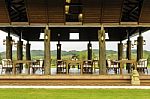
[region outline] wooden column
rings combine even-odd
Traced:
[[[51,55],[50,50],[50,31],[48,27],[45,27],[47,28],[43,31],[45,32],[44,37],[44,63],[45,75],[49,75],[51,70],[50,71],[51,61],[51,57],[50,53]]]
[[[129,38],[127,42],[127,47],[126,58],[129,60],[131,60],[131,42]],[[126,68],[128,71],[129,74],[131,70],[131,64],[127,64]]]
[[[58,40],[57,49],[57,60],[61,60],[61,45],[59,41]]]
[[[131,58],[131,41],[127,41],[127,50],[126,57],[129,61]]]
[[[123,58],[123,43],[121,42],[119,43],[118,44],[118,60],[124,59]]]
[[[26,47],[26,60],[31,60],[30,48],[31,44],[30,45],[28,40],[27,42]]]
[[[12,61],[12,37],[8,36],[6,38],[6,59],[11,59]]]
[[[21,38],[17,43],[17,60],[22,60],[23,58],[23,41],[21,41]],[[23,68],[23,65],[21,64],[20,65],[19,72],[20,74]]]
[[[98,34],[99,44],[99,62],[100,74],[106,74],[106,53],[105,40],[105,31],[102,27],[101,30],[98,30]]]
[[[17,44],[17,60],[22,60],[23,58],[23,50],[22,45],[23,47],[23,41],[18,41]]]
[[[138,60],[143,58],[143,37],[140,35],[142,34],[140,34],[137,40],[137,62]]]
[[[92,60],[92,45],[90,41],[89,40],[88,47],[88,60]]]

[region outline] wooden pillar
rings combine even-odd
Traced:
[[[90,41],[89,40],[88,47],[88,60],[92,60],[92,45]]]
[[[126,57],[129,61],[131,58],[131,41],[128,40],[127,43],[127,50]]]
[[[143,58],[143,37],[141,35],[141,33],[137,39],[137,62],[138,60]]]
[[[23,46],[22,48],[23,44],[23,41],[20,41],[20,39],[17,43],[17,60],[22,60],[23,58]]]
[[[8,36],[6,38],[6,59],[11,59],[12,61],[12,37]]]
[[[45,27],[47,28],[43,31],[45,32],[44,37],[44,63],[45,75],[49,75],[51,70],[50,71],[51,61],[51,57],[50,53],[51,55],[50,50],[50,31],[48,27]]]
[[[123,58],[123,43],[121,42],[119,43],[118,44],[118,60],[124,59]]]
[[[61,60],[61,45],[59,41],[58,40],[57,49],[57,60]]]
[[[129,60],[131,60],[131,42],[129,38],[127,42],[127,47],[126,58]],[[131,64],[127,64],[126,68],[128,71],[129,74],[131,71]]]
[[[17,60],[22,60],[23,58],[23,40],[22,42],[20,38],[19,41],[17,43]],[[23,65],[21,64],[20,65],[19,72],[20,74],[23,68]]]
[[[98,30],[98,34],[99,44],[99,62],[100,74],[106,74],[106,53],[105,40],[105,31],[102,27],[101,30]]]
[[[31,44],[30,45],[28,40],[27,42],[26,47],[26,60],[31,60],[30,48]]]

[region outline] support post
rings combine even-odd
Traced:
[[[131,43],[130,39],[128,39],[127,44],[127,49],[126,58],[129,60],[131,60]],[[126,67],[128,71],[129,74],[131,71],[131,64],[127,64],[127,67]]]
[[[31,44],[30,45],[28,40],[27,42],[26,47],[26,60],[31,60],[30,48]]]
[[[22,48],[23,44],[23,40],[22,42],[21,39],[17,42],[17,60],[22,60],[23,58],[23,46]],[[23,65],[21,64],[20,65],[19,72],[20,74],[23,68]]]
[[[105,40],[105,31],[103,27],[101,27],[101,30],[98,30],[98,34],[99,44],[99,64],[100,74],[106,74],[106,53]]]
[[[131,41],[127,41],[127,51],[126,55],[128,60],[132,59],[131,58]]]
[[[59,41],[58,40],[57,49],[57,60],[61,60],[61,45]]]
[[[51,70],[50,71],[51,63],[51,59],[50,55],[51,57],[50,52],[50,31],[48,27],[48,25],[44,31],[45,32],[44,37],[44,63],[45,75],[49,75]]]
[[[124,59],[123,58],[123,43],[121,42],[119,43],[118,44],[118,60]]]
[[[12,37],[10,37],[9,34],[6,38],[6,59],[11,59],[12,61]]]
[[[17,60],[22,60],[23,58],[23,50],[22,45],[23,47],[23,41],[18,41],[17,44]]]
[[[139,36],[137,39],[137,62],[138,60],[143,58],[143,38],[141,34],[141,32]]]
[[[92,60],[92,45],[90,41],[89,40],[88,47],[88,60]]]

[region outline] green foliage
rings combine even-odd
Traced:
[[[112,50],[107,50],[106,53],[106,59],[118,60],[117,59],[118,55],[117,57],[117,52]]]
[[[86,60],[87,58],[87,51],[80,51],[78,54],[80,60]]]
[[[148,61],[148,65],[150,65],[150,54],[147,59]]]
[[[87,58],[87,50],[79,51],[71,50],[73,51],[63,51],[61,52],[62,56],[62,59],[65,60],[72,59],[70,58],[74,55],[78,56],[78,58],[82,60],[86,60]],[[44,59],[44,51],[42,50],[32,50],[31,52],[31,56],[33,60],[40,59]],[[118,58],[118,52],[116,51],[111,50],[107,50],[106,53],[106,59],[110,58],[109,59],[117,60]],[[52,65],[56,66],[56,62],[57,52],[56,50],[52,51],[51,52],[51,59],[52,59],[51,61]],[[98,59],[99,57],[99,50],[97,49],[93,49],[92,51],[93,59]],[[143,59],[144,58],[148,59],[148,63],[150,64],[150,51],[144,51],[143,55]],[[136,59],[137,55],[136,54],[136,50],[132,50],[131,54],[131,58],[134,59]],[[16,60],[17,58],[17,52],[15,51],[13,51],[13,59]],[[5,58],[5,52],[1,52],[0,55],[0,60],[4,58]],[[126,52],[124,52],[123,58],[126,58]],[[23,52],[24,57],[22,58],[25,59],[25,52]]]
[[[0,65],[1,63],[2,57],[1,56],[1,52],[0,54]]]

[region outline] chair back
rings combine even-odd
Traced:
[[[11,59],[2,59],[2,67],[12,67],[12,63]]]
[[[40,67],[42,67],[44,63],[44,60],[42,59],[40,59],[39,62]]]
[[[93,60],[93,63],[94,69],[99,68],[98,63],[99,65],[99,60]]]
[[[85,60],[87,61],[83,61],[83,67],[92,67],[93,63],[92,60]]]
[[[140,59],[138,62],[137,67],[147,67],[147,59]]]
[[[38,59],[40,60],[36,60],[36,63],[31,67],[35,67],[38,68],[39,67],[40,68],[44,66],[43,63],[44,65],[44,60],[42,59]]]
[[[93,60],[93,64],[98,65],[98,62],[100,61],[96,60]]]
[[[57,67],[66,67],[66,63],[62,60],[57,60]]]
[[[117,68],[118,67],[118,63],[115,61],[113,61],[109,59],[107,61],[107,67],[110,68]]]
[[[107,66],[110,67],[111,67],[111,60],[109,58],[107,61]]]

